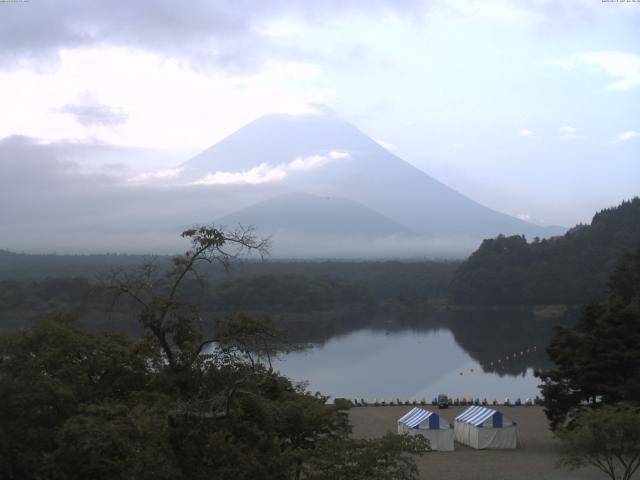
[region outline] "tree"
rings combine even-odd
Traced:
[[[292,350],[295,348],[286,342],[284,330],[275,325],[268,317],[257,318],[244,312],[238,312],[216,322],[216,340],[221,348],[236,348],[247,358],[254,368],[257,360],[266,358],[270,369],[272,369],[272,358],[278,353]]]
[[[149,262],[132,274],[128,272],[116,271],[109,281],[108,287],[132,300],[138,309],[138,317],[143,328],[152,335],[159,346],[171,370],[177,374],[190,367],[200,358],[203,348],[214,340],[204,340],[201,329],[199,314],[193,305],[181,298],[181,289],[190,276],[198,278],[197,266],[201,263],[219,263],[227,272],[234,260],[245,253],[254,251],[263,255],[268,252],[269,241],[257,239],[251,228],[240,228],[229,232],[210,226],[200,226],[184,231],[181,236],[190,240],[190,248],[182,255],[173,257],[173,268],[166,272],[159,272],[155,262]]]
[[[572,305],[604,300],[607,292],[607,279],[614,269],[619,258],[640,246],[640,198],[636,197],[613,208],[603,210],[595,214],[590,225],[578,225],[561,236],[556,236],[538,241],[527,242],[523,236],[501,236],[483,241],[479,248],[460,265],[450,285],[449,292],[453,302],[460,304],[485,305],[518,305],[563,304]]]
[[[220,262],[225,269],[235,257],[248,250],[265,251],[266,243],[255,239],[249,230],[228,233],[209,226],[184,231],[192,246],[185,254],[174,258],[172,268],[164,271],[151,262],[135,272],[116,272],[111,280],[110,289],[132,301],[146,336],[138,340],[114,333],[91,333],[83,330],[77,319],[61,314],[35,324],[32,328],[0,334],[0,477],[7,480],[129,479],[158,479],[195,480],[217,478],[280,480],[300,479],[309,463],[332,464],[336,470],[352,468],[354,459],[384,459],[367,467],[380,478],[385,473],[404,479],[415,478],[416,469],[412,458],[401,452],[412,445],[390,441],[353,443],[349,438],[350,429],[344,412],[326,403],[327,397],[307,391],[304,385],[297,385],[261,363],[261,356],[253,356],[254,349],[267,348],[275,329],[243,314],[220,325],[219,340],[203,331],[198,311],[182,297],[184,284],[192,278],[198,279],[196,266],[201,262]],[[346,444],[356,455],[324,458]]]
[[[429,449],[429,441],[421,435],[411,436],[406,435],[402,436],[388,434],[378,439],[356,439],[342,438],[338,441],[322,443],[319,447],[322,454],[315,457],[309,462],[305,471],[305,478],[311,480],[410,480],[415,478],[418,472],[415,463],[410,454],[421,454]]]
[[[640,402],[640,249],[634,254],[625,255],[620,261],[617,269],[611,278],[608,303],[587,306],[576,325],[559,329],[546,350],[557,367],[537,374],[543,380],[542,389],[546,413],[554,430],[586,408],[614,404],[618,402]]]
[[[51,467],[52,456],[61,444],[59,434],[68,422],[87,405],[106,404],[132,405],[137,392],[152,380],[154,361],[142,343],[114,333],[93,334],[82,331],[75,317],[59,313],[50,319],[39,322],[31,329],[0,334],[0,477],[10,479],[23,479],[38,478]]]
[[[51,456],[48,470],[52,472],[52,477],[67,480],[110,480],[114,478],[127,478],[145,480],[168,479],[181,478],[181,473],[177,466],[168,441],[164,411],[159,412],[146,402],[137,403],[132,406],[117,402],[103,402],[99,404],[82,406],[77,413],[68,419],[58,431],[56,437],[57,447]]]
[[[562,429],[557,432],[563,443],[563,453],[561,465],[574,469],[589,465],[597,468],[614,480],[630,480],[635,472],[640,468],[640,409],[635,406],[621,404],[613,406],[607,406],[594,410],[586,410],[578,416],[571,428]]]

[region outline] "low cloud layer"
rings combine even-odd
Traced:
[[[1,238],[0,247],[19,252],[37,253],[117,253],[173,254],[186,247],[178,234],[192,224],[211,223],[232,211],[239,210],[264,199],[285,193],[278,182],[255,185],[228,184],[180,186],[164,184],[159,185],[127,182],[122,176],[83,172],[78,164],[66,159],[76,156],[79,149],[86,155],[103,147],[90,145],[46,144],[25,136],[0,139],[0,204],[11,207],[0,209]],[[354,236],[280,234],[259,231],[262,236],[274,234],[272,257],[277,258],[387,258],[458,257],[468,254],[477,246],[478,239],[445,239],[395,236],[376,238],[365,238]],[[348,158],[345,152],[333,152],[327,155],[299,158],[285,165],[320,165],[324,161],[338,161]]]
[[[286,171],[280,167],[274,167],[267,163],[262,163],[254,168],[240,172],[230,172],[218,171],[208,174],[201,179],[195,181],[192,185],[216,185],[239,184],[245,184],[254,185],[282,180],[286,175]]]
[[[87,156],[101,154],[104,147],[89,144],[45,143],[26,137],[11,137],[0,140],[0,204],[6,206],[0,210],[0,224],[2,228],[0,247],[16,251],[47,253],[131,252],[172,253],[180,248],[179,232],[194,223],[209,223],[235,209],[243,208],[268,196],[283,192],[256,187],[249,189],[236,186],[198,187],[158,186],[127,183],[118,170],[111,174],[101,173],[86,173],[77,162],[68,160],[81,154]],[[111,155],[117,156],[117,149],[112,147]]]
[[[350,159],[351,155],[347,152],[334,150],[324,155],[316,155],[305,157],[299,157],[288,163],[279,164],[274,166],[268,163],[263,163],[251,169],[240,172],[232,172],[218,171],[208,174],[204,177],[192,183],[194,185],[218,185],[241,184],[257,185],[263,183],[276,182],[285,179],[291,172],[300,172],[312,170],[319,168],[329,163],[337,161]]]
[[[171,179],[175,178],[179,176],[183,169],[181,168],[176,168],[172,169],[169,169],[150,172],[145,172],[137,174],[134,176],[127,178],[127,181],[131,183],[146,183],[154,181]]]

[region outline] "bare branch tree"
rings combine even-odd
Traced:
[[[270,239],[257,239],[252,227],[246,228],[240,225],[234,231],[205,225],[191,227],[180,235],[190,241],[190,247],[184,254],[173,257],[171,267],[162,269],[156,259],[144,263],[135,272],[119,271],[113,272],[106,287],[116,292],[116,297],[125,297],[131,299],[138,311],[138,317],[142,325],[156,340],[170,368],[180,370],[191,366],[201,354],[206,345],[214,340],[204,340],[200,327],[201,321],[197,308],[180,298],[180,289],[188,277],[192,276],[199,280],[197,265],[203,262],[220,264],[227,272],[235,260],[244,255],[258,253],[263,257],[268,254]]]

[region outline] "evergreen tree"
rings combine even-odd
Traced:
[[[547,350],[550,357],[556,365],[555,369],[538,373],[543,382],[542,389],[547,415],[553,428],[557,428],[587,405],[596,406],[621,402],[640,402],[640,249],[636,253],[623,256],[615,272],[611,277],[609,298],[606,304],[588,305],[576,325],[558,329]]]

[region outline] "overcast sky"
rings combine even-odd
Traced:
[[[35,138],[30,141],[100,145],[104,147],[128,147],[118,164],[113,158],[100,164],[106,169],[129,168],[152,171],[173,167],[261,115],[273,111],[305,113],[308,103],[324,103],[401,157],[459,191],[497,210],[554,224],[570,225],[589,220],[594,211],[640,193],[640,2],[604,2],[600,0],[456,0],[325,0],[320,2],[275,0],[196,1],[33,0],[24,2],[0,2],[0,139],[16,134]],[[136,159],[131,147],[154,149]],[[92,162],[91,156],[77,156],[72,162]]]

